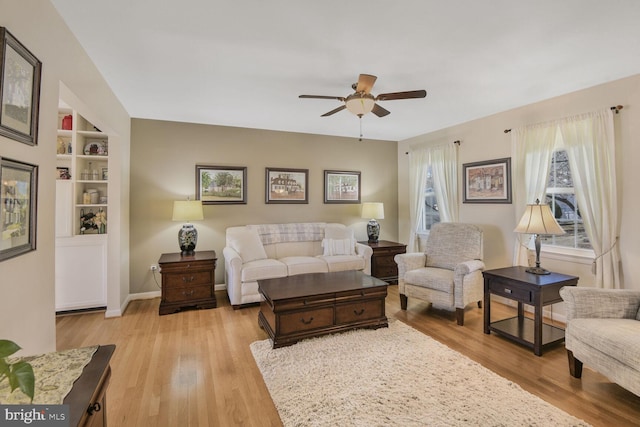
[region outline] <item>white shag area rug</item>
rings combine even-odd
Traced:
[[[468,358],[399,321],[392,321],[388,327],[375,330],[358,330],[301,341],[294,345],[273,350],[269,339],[252,343],[250,347],[282,421],[285,426],[537,426],[589,426],[585,422],[572,416],[524,390],[516,384],[494,373]]]

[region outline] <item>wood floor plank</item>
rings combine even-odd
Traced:
[[[105,319],[103,313],[88,313],[57,317],[57,349],[61,350],[98,344],[116,344],[116,350],[111,361],[112,377],[107,395],[109,424],[115,426],[278,426],[282,424],[249,348],[250,343],[267,337],[257,322],[258,307],[233,310],[224,291],[216,293],[219,308],[206,310],[191,310],[163,316],[158,315],[159,299],[132,301],[122,317]],[[428,304],[410,299],[407,311],[401,310],[396,286],[390,286],[386,304],[387,316],[404,322],[470,358],[559,408],[596,426],[640,426],[640,398],[611,382],[601,375],[585,367],[581,381],[569,375],[566,353],[562,345],[545,351],[542,357],[535,356],[531,349],[518,345],[495,334],[484,335],[482,310],[471,306],[466,309],[464,327],[457,326],[453,314],[429,309]],[[514,308],[492,303],[492,316],[505,317],[515,314]]]

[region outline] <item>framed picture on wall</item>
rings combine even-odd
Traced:
[[[499,159],[463,164],[463,178],[464,188],[463,203],[511,203],[511,158],[503,158]]]
[[[0,134],[29,145],[37,145],[37,136],[41,72],[42,65],[40,61],[4,28],[0,26],[0,92],[1,96],[0,105]]]
[[[324,203],[329,204],[361,204],[361,186],[360,182],[361,172],[357,171],[346,171],[324,170]]]
[[[230,204],[247,204],[247,167],[214,166],[210,165],[196,165],[196,199],[201,200],[203,205]]]
[[[36,213],[38,166],[0,157],[0,261],[14,257],[36,249]]]
[[[265,168],[265,201],[267,204],[288,203],[308,204],[308,169],[294,169],[272,168]]]

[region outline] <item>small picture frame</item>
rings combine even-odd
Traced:
[[[247,204],[247,167],[218,166],[208,165],[196,165],[196,200],[201,200],[203,205],[240,204]]]
[[[101,179],[104,181],[108,181],[108,169],[109,168],[106,167],[102,168],[102,172]]]
[[[361,204],[361,171],[346,171],[324,170],[324,204]]]
[[[38,121],[41,75],[42,63],[4,27],[0,27],[0,134],[20,142],[33,146],[37,145]]]
[[[56,170],[57,175],[56,178],[62,180],[67,180],[71,179],[71,176],[70,171],[68,167],[57,167]]]
[[[511,158],[503,158],[499,159],[463,164],[463,178],[464,186],[463,203],[504,203],[508,204],[512,203],[511,174]]]
[[[36,249],[36,230],[38,166],[0,157],[0,261],[15,257]]]
[[[270,168],[265,168],[265,204],[308,204],[308,169]]]

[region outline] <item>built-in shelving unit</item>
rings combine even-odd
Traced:
[[[56,158],[57,171],[56,192],[56,311],[60,312],[91,308],[101,308],[107,305],[108,262],[109,170],[109,136],[96,127],[78,111],[61,102],[58,112],[57,151]]]

